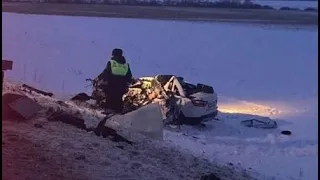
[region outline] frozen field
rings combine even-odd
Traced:
[[[208,130],[200,132],[183,127],[188,136],[168,130],[165,134],[165,140],[193,151],[195,155],[204,157],[212,161],[239,163],[243,166],[280,179],[301,179],[310,180],[317,179],[318,157],[318,75],[318,27],[294,27],[268,26],[237,24],[230,24],[179,22],[125,19],[74,17],[29,15],[2,13],[2,44],[3,58],[14,60],[14,70],[6,73],[8,79],[20,81],[65,95],[82,91],[90,92],[84,79],[97,76],[103,69],[114,47],[123,48],[135,76],[162,74],[177,74],[192,82],[200,82],[213,85],[219,96],[219,109],[224,112],[243,114],[231,114],[223,113],[218,117],[226,122],[210,122]],[[239,120],[248,118],[250,114],[268,116],[279,120],[280,130],[263,130],[243,128],[234,123]],[[279,131],[286,128],[293,132],[293,136],[280,136]]]

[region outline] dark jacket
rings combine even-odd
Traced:
[[[129,64],[128,67],[128,71],[126,75],[127,76],[121,76],[113,75],[111,69],[111,65],[110,60],[107,64],[106,68],[104,70],[98,77],[100,79],[107,81],[107,85],[106,89],[107,93],[115,94],[122,94],[126,93],[128,86],[129,83],[131,83],[132,75],[131,70]],[[111,60],[114,60],[120,64],[124,64],[126,63],[126,59],[122,56],[120,57],[112,57]]]

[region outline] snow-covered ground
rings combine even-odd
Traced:
[[[58,103],[56,99],[34,93],[27,93],[21,90],[21,85],[5,82],[4,92],[15,93],[25,95],[39,103],[43,107],[43,111],[27,121],[21,122],[13,120],[4,120],[2,123],[2,134],[3,138],[2,145],[3,153],[4,179],[29,179],[40,180],[44,179],[101,180],[117,180],[122,179],[143,180],[200,179],[201,176],[213,173],[222,180],[238,179],[239,180],[252,180],[257,178],[270,179],[272,178],[257,174],[254,174],[255,178],[250,177],[251,170],[245,170],[239,166],[230,164],[222,165],[216,162],[211,162],[205,159],[194,156],[189,150],[185,150],[169,142],[153,141],[139,134],[128,131],[118,126],[114,128],[118,134],[132,142],[132,144],[128,144],[124,142],[116,142],[112,141],[108,138],[97,137],[93,132],[88,132],[60,122],[52,121],[48,121],[48,114],[46,110],[51,109],[61,109],[71,114],[84,118],[86,127],[96,127],[103,116],[100,112],[87,108],[79,106],[72,102]]]
[[[47,16],[2,13],[2,44],[3,58],[14,60],[14,69],[5,75],[9,79],[23,82],[64,95],[80,92],[90,92],[85,81],[86,78],[95,77],[104,67],[114,46],[123,48],[135,76],[141,76],[159,74],[177,74],[192,82],[200,82],[213,85],[219,96],[219,109],[224,112],[219,115],[220,121],[208,122],[208,129],[198,130],[182,127],[181,132],[165,131],[165,141],[192,151],[195,155],[223,163],[239,163],[243,166],[280,179],[301,179],[310,180],[317,179],[318,157],[318,75],[318,27],[295,27],[269,26],[242,24],[182,22],[103,18]],[[279,120],[279,129],[273,130],[252,129],[239,126],[239,122],[254,115],[268,116]],[[294,132],[291,136],[279,135],[284,128]]]

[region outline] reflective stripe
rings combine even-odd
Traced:
[[[111,71],[113,75],[123,76],[127,76],[126,75],[129,69],[129,67],[127,63],[123,64],[121,64],[117,62],[114,60],[110,60],[111,66]]]

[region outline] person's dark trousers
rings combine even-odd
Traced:
[[[109,93],[111,92],[107,93],[106,100],[106,108],[113,110],[117,113],[121,114],[123,109],[123,102],[122,97],[123,95],[119,93]]]

